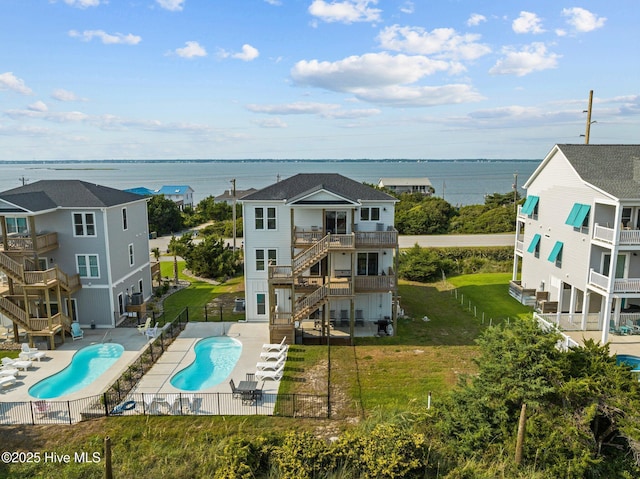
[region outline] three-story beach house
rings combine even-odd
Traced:
[[[76,180],[43,180],[0,193],[0,269],[9,280],[0,293],[0,313],[12,320],[15,326],[25,330],[32,343],[34,337],[48,337],[52,348],[55,344],[55,335],[69,330],[71,321],[78,321],[83,327],[114,328],[129,312],[144,313],[144,301],[150,297],[152,289],[146,199],[132,193]]]
[[[308,343],[331,341],[350,342],[357,330],[378,332],[372,325],[394,324],[397,290],[396,269],[398,235],[394,225],[394,197],[338,174],[298,174],[242,198],[243,210],[246,316],[248,321],[269,321],[271,342],[278,342],[286,335],[286,342],[293,343],[296,337]]]
[[[536,304],[539,316],[558,325],[565,330],[600,330],[603,343],[607,341],[609,332],[633,327],[640,318],[640,145],[575,145],[561,144],[555,146],[524,185],[527,190],[527,200],[518,210],[513,275],[509,292],[521,301]]]

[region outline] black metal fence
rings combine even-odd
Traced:
[[[248,401],[236,397],[231,393],[131,393],[116,401],[115,395],[103,394],[80,399],[63,401],[44,401],[0,402],[0,424],[6,425],[17,424],[71,424],[100,417],[115,416],[158,415],[179,415],[202,416],[229,415],[260,415],[307,418],[329,418],[329,400],[327,395],[288,394],[264,394],[259,399]]]

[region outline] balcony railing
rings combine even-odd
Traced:
[[[593,239],[605,242],[611,244],[615,244],[615,230],[612,228],[603,226],[596,223],[594,227]],[[636,229],[621,229],[619,233],[619,239],[618,243],[621,245],[640,245],[640,230]]]
[[[516,240],[515,249],[517,253],[523,254],[524,252],[524,241],[518,240]]]
[[[640,278],[614,278],[613,293],[640,293]],[[589,277],[589,284],[605,291],[608,291],[609,277],[591,270]]]
[[[355,285],[356,291],[387,291],[395,289],[395,276],[384,275],[386,276],[356,276],[355,281]]]
[[[57,233],[53,232],[51,233],[37,235],[35,245],[31,236],[22,235],[18,236],[7,236],[6,240],[7,242],[7,251],[16,252],[38,252],[47,251],[58,247]]]
[[[398,230],[393,229],[386,231],[355,232],[355,243],[356,247],[393,247],[397,246],[398,240]]]

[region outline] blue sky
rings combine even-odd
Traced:
[[[591,143],[640,143],[640,111],[639,10],[637,0],[548,1],[448,0],[433,1],[318,0],[2,0],[0,10],[0,160],[60,159],[249,158],[542,158],[555,143],[584,143],[589,90],[594,90]]]

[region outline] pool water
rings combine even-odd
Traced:
[[[196,356],[194,361],[188,366],[174,375],[170,380],[170,384],[179,389],[187,391],[198,391],[209,388],[221,383],[229,376],[240,356],[242,349],[242,343],[233,338],[225,337],[209,337],[201,340],[195,345],[194,350]]]
[[[84,347],[75,353],[70,364],[63,370],[38,382],[29,389],[29,394],[35,398],[44,399],[52,399],[75,392],[88,386],[112,366],[120,357],[124,351],[124,346],[114,343],[102,343]]]
[[[617,364],[625,364],[629,366],[633,370],[640,370],[640,357],[635,356],[631,355],[619,354],[616,358]]]

